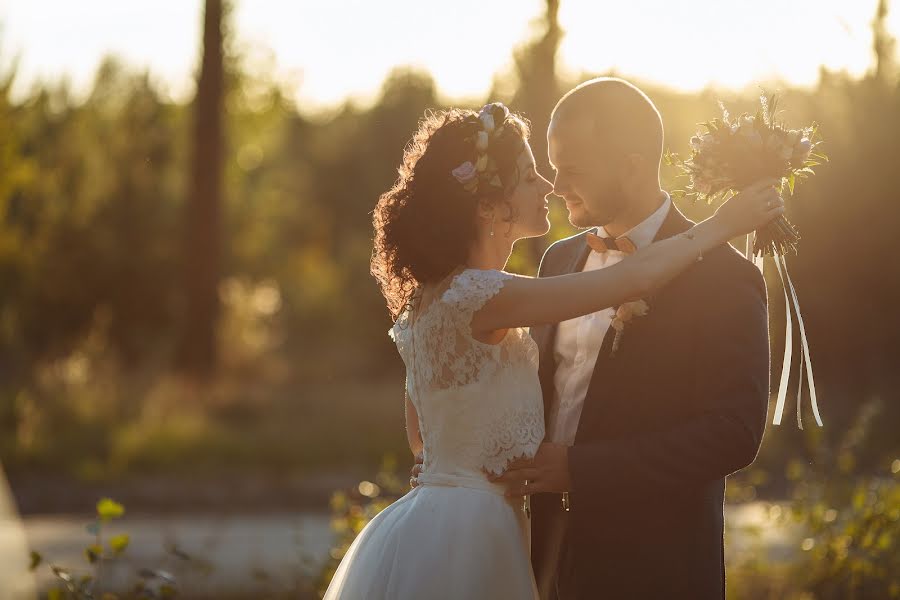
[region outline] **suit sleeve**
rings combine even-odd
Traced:
[[[704,290],[703,315],[697,340],[697,369],[695,393],[706,410],[665,430],[642,436],[574,445],[569,451],[569,466],[572,483],[572,503],[600,503],[609,498],[627,499],[645,497],[647,493],[677,495],[684,492],[686,484],[698,484],[723,478],[753,462],[760,446],[765,425],[769,384],[769,349],[765,284],[759,272],[748,263],[742,263],[716,279]]]

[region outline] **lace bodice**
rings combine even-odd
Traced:
[[[513,276],[501,271],[468,269],[451,277],[449,283],[437,288],[432,300],[404,313],[390,331],[407,368],[407,390],[418,414],[425,452],[424,471],[461,475],[479,475],[482,470],[500,474],[510,460],[522,456],[533,457],[544,436],[543,402],[537,373],[538,355],[536,346],[525,328],[510,329],[499,344],[482,343],[471,336],[472,315],[503,288],[504,282]]]

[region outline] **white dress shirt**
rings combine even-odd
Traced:
[[[613,308],[604,310],[562,322],[558,326],[554,349],[556,368],[554,379],[554,393],[547,435],[548,441],[566,445],[573,445],[585,398],[601,346],[615,313]],[[638,249],[651,244],[668,214],[672,203],[667,193],[662,205],[645,220],[620,237],[628,237]],[[601,253],[591,251],[582,271],[605,268],[621,261],[626,255],[616,249]],[[603,227],[597,227],[597,234],[603,237],[609,237]]]

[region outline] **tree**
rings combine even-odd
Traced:
[[[873,23],[873,51],[875,55],[874,76],[876,81],[881,83],[890,81],[896,74],[894,56],[896,41],[890,33],[887,22],[888,6],[887,0],[880,0]]]
[[[220,310],[217,288],[221,269],[222,180],[224,147],[223,115],[224,111],[224,77],[223,22],[228,6],[223,0],[206,0],[203,36],[203,53],[194,106],[192,176],[185,214],[185,254],[184,258],[186,299],[184,321],[178,356],[178,366],[187,374],[202,377],[210,376],[216,365],[216,327]]]
[[[516,51],[514,55],[518,84],[510,106],[515,110],[522,113],[530,120],[532,127],[532,136],[530,141],[539,172],[549,173],[546,133],[551,113],[561,94],[560,86],[556,70],[556,57],[563,33],[558,21],[559,0],[547,0],[540,34]],[[533,266],[538,263],[547,243],[544,238],[532,238],[527,245],[527,255],[524,259]]]

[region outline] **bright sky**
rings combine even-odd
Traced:
[[[871,64],[871,26],[878,0],[693,0],[689,3],[666,0],[631,0],[627,1],[561,0],[560,23],[566,33],[560,51],[561,68],[572,73],[615,71],[624,76],[661,83],[684,90],[697,90],[709,84],[738,88],[779,78],[798,85],[815,84],[820,64],[860,76]],[[371,99],[392,67],[409,64],[431,71],[442,93],[451,98],[484,96],[496,72],[511,69],[511,50],[527,37],[545,2],[538,0],[235,0],[234,24],[239,44],[273,55],[278,75],[294,83],[298,100],[315,109],[348,98]],[[23,94],[34,81],[68,77],[76,93],[87,90],[103,54],[115,52],[135,67],[146,67],[174,98],[183,99],[193,92],[192,75],[198,60],[202,0],[0,0],[0,65],[6,65],[16,53],[21,57],[16,93]],[[900,34],[900,5],[889,16],[890,31]]]

